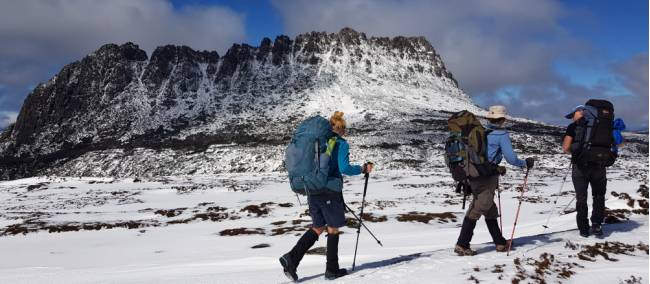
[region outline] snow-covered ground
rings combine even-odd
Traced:
[[[42,177],[0,182],[0,283],[277,283],[287,282],[277,258],[290,249],[310,223],[304,196],[300,197],[301,205],[289,189],[284,176],[276,173],[262,174],[233,174],[210,176],[181,176],[137,179]],[[366,231],[361,232],[356,271],[335,283],[491,283],[495,282],[528,283],[638,283],[648,283],[648,220],[647,161],[625,161],[625,166],[610,169],[606,206],[612,211],[604,228],[605,237],[581,238],[575,229],[575,212],[559,213],[574,197],[570,177],[554,205],[565,171],[564,166],[541,163],[541,168],[532,170],[515,235],[516,246],[509,256],[495,251],[483,221],[479,221],[472,243],[479,254],[473,257],[458,257],[452,251],[464,213],[461,208],[462,198],[454,194],[449,174],[443,171],[425,172],[380,170],[370,178],[365,211],[373,216],[367,225],[383,243],[383,247],[378,246]],[[501,182],[504,235],[508,237],[512,229],[523,172],[512,169]],[[325,256],[320,253],[304,257],[298,271],[302,283],[324,283]],[[341,266],[349,269],[352,265],[356,228],[344,227],[339,250]],[[350,208],[359,209],[363,184],[362,177],[347,178],[345,198]],[[314,248],[326,246],[325,237],[321,236]],[[547,230],[542,226],[551,215]]]

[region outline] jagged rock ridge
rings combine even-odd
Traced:
[[[370,37],[346,27],[337,33],[313,32],[299,35],[294,39],[279,35],[274,41],[264,38],[259,47],[236,43],[222,56],[213,51],[196,51],[186,46],[161,46],[149,56],[135,44],[107,44],[79,61],[67,65],[51,80],[37,86],[25,101],[15,124],[0,137],[0,154],[4,168],[11,172],[29,174],[37,168],[47,168],[57,160],[59,164],[89,152],[119,149],[177,149],[204,150],[212,144],[243,143],[283,144],[296,122],[308,115],[343,109],[351,123],[376,120],[391,124],[420,115],[430,115],[438,111],[453,111],[465,109],[481,112],[459,88],[457,83],[429,42],[422,37]]]

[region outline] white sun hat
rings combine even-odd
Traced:
[[[505,118],[507,114],[506,107],[501,105],[490,106],[488,113],[486,117],[492,119],[494,119]]]

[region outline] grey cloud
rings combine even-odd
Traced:
[[[187,6],[176,12],[170,3],[160,0],[141,0],[137,1],[121,0],[108,1],[94,0],[55,0],[41,1],[27,0],[25,1],[4,1],[0,15],[5,24],[0,25],[0,37],[5,42],[0,49],[0,55],[5,56],[25,57],[40,54],[44,58],[53,55],[77,55],[81,52],[88,53],[103,43],[133,41],[150,51],[158,45],[169,44],[186,44],[198,49],[205,49],[223,51],[232,43],[244,39],[244,17],[226,8]]]
[[[574,84],[567,79],[559,77],[551,84],[531,84],[519,87],[514,94],[503,98],[489,94],[476,97],[478,101],[485,105],[496,104],[505,104],[510,106],[510,113],[516,116],[531,117],[531,113],[537,119],[557,125],[566,125],[569,121],[563,118],[563,115],[570,111],[573,106],[585,103],[588,99],[595,98],[610,100],[614,104],[617,117],[623,118],[628,126],[628,130],[648,129],[648,105],[649,101],[648,88],[648,54],[639,54],[628,59],[611,65],[610,70],[614,75],[598,82],[592,86],[585,86]]]
[[[632,94],[615,98],[618,102],[620,108],[624,110],[627,117],[626,122],[634,127],[639,128],[648,129],[649,111],[649,80],[649,60],[648,53],[639,54],[625,61],[616,64],[612,67],[613,71],[617,73],[617,80]]]
[[[4,129],[11,124],[15,122],[18,115],[18,113],[16,112],[4,111],[0,111],[0,130]]]
[[[649,72],[648,67],[649,57],[647,52],[643,54],[639,54],[625,61],[613,65],[612,69],[619,74],[619,78],[623,85],[631,92],[640,97],[644,97],[647,102],[648,98],[648,82]]]
[[[26,94],[25,87],[48,79],[65,64],[78,59],[107,43],[123,43],[129,41],[135,42],[150,53],[156,46],[168,44],[184,44],[196,49],[218,50],[221,54],[234,42],[239,42],[245,40],[244,16],[236,13],[229,9],[215,6],[187,6],[177,11],[168,1],[158,0],[114,0],[110,1],[94,0],[28,0],[20,1],[0,0],[0,81],[0,85],[5,85],[7,90],[0,92],[0,102],[3,96],[6,102],[0,105],[0,112],[20,103]]]
[[[550,59],[559,54],[568,52],[565,45],[549,44],[549,41],[570,41],[563,29],[557,25],[558,20],[564,13],[561,7],[553,1],[403,1],[364,1],[360,0],[346,1],[286,1],[279,0],[273,2],[283,16],[285,28],[291,35],[310,30],[322,30],[333,32],[345,26],[349,26],[372,35],[394,36],[399,35],[425,35],[442,56],[447,66],[459,80],[462,88],[471,94],[496,90],[505,84],[522,84],[536,81],[553,79]],[[536,35],[547,35],[543,40],[538,40]]]

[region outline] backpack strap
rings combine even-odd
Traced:
[[[586,120],[584,123],[584,129],[581,144],[583,150],[587,150],[591,148],[591,145],[594,134],[594,128],[598,123],[599,122],[597,117],[594,117],[594,119],[590,121]]]
[[[493,164],[497,164],[492,160],[490,159],[489,154],[489,150],[488,152],[489,147],[488,138],[489,134],[493,132],[494,130],[495,129],[486,128],[485,135],[486,139],[485,144],[485,151],[486,161],[487,161]],[[500,147],[498,147],[495,157],[501,155],[502,151]]]
[[[484,133],[485,135],[484,147],[485,155],[485,160],[489,162],[493,162],[489,159],[489,154],[488,147],[489,143],[488,142],[488,137],[493,131],[493,129],[487,128],[486,128]]]
[[[314,150],[315,159],[313,160],[317,161],[319,166],[320,166],[321,161],[320,160],[320,142],[317,138],[314,142]]]
[[[334,136],[330,138],[327,142],[327,146],[326,153],[328,156],[331,156],[331,154],[335,146],[338,139],[338,138],[335,134]]]

